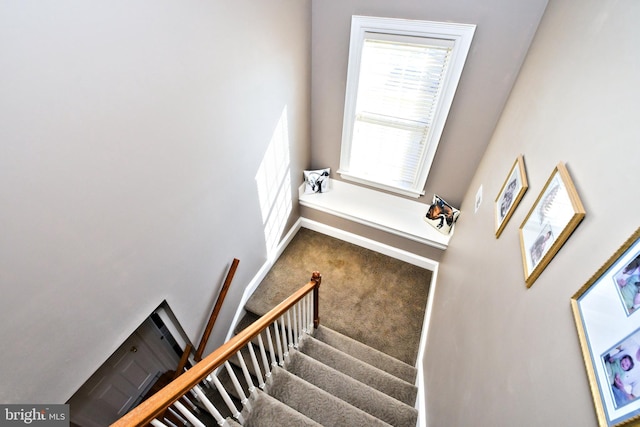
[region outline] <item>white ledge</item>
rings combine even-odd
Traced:
[[[330,190],[324,193],[304,194],[304,183],[299,190],[299,203],[303,206],[324,212],[384,231],[443,250],[447,248],[452,235],[444,235],[423,220],[428,209],[428,205],[378,191],[331,179],[329,183]]]

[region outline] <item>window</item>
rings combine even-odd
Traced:
[[[437,148],[475,29],[475,25],[455,24],[385,18],[353,16],[352,23],[340,167],[338,171],[343,178],[418,198],[423,192],[429,170]]]

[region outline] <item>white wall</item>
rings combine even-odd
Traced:
[[[266,182],[256,177],[283,114],[287,117],[289,164],[281,164],[279,178],[292,177],[296,187],[309,160],[310,1],[280,0],[218,2],[193,0],[178,2],[140,0],[100,2],[11,0],[0,3],[0,275],[2,324],[0,328],[0,402],[63,403],[165,298],[194,343],[198,342],[220,285],[234,256],[241,261],[209,346],[221,344],[245,285],[268,257],[258,185]],[[283,210],[280,227],[287,229],[297,217],[297,209]],[[285,199],[291,200],[296,190],[283,187]]]
[[[427,350],[424,358],[427,413],[429,426],[596,426],[595,414],[569,300],[638,227],[637,164],[640,153],[640,128],[637,123],[640,100],[638,41],[639,37],[640,3],[632,0],[602,1],[551,0],[495,133],[464,200],[462,210],[472,212],[475,193],[482,183],[485,199],[477,214],[461,217],[456,234],[442,260]],[[585,219],[530,289],[525,287],[518,236],[519,227],[557,162],[565,161],[587,212]],[[514,160],[523,153],[531,186],[499,240],[494,237],[493,202]]]

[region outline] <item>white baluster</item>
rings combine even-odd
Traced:
[[[294,342],[292,337],[293,333],[292,328],[291,314],[291,310],[290,310],[286,312],[287,320],[287,331],[288,343],[288,347],[292,347],[294,346]]]
[[[213,376],[213,382],[216,387],[218,391],[221,395],[225,403],[235,418],[242,424],[244,423],[244,419],[238,409],[233,402],[226,390],[217,377]]]
[[[300,301],[301,309],[301,320],[302,328],[301,333],[304,334],[308,333],[307,322],[307,304],[306,300],[307,296],[306,296]]]
[[[272,367],[277,366],[276,355],[270,331],[270,327],[267,327],[265,330],[270,356],[271,354],[271,365]],[[277,331],[277,326],[276,329]]]
[[[302,314],[301,312],[302,331],[303,333],[307,333],[309,332],[308,328],[308,324],[307,320],[308,316],[308,312],[307,295],[305,295],[301,301],[301,308]]]
[[[166,409],[176,418],[176,419],[180,421],[181,425],[183,425],[183,426],[187,424],[187,420],[177,411],[176,411],[174,407],[171,406]],[[165,422],[172,426],[177,427],[173,422],[165,417]]]
[[[284,363],[283,351],[282,346],[282,342],[280,338],[280,334],[278,325],[278,321],[277,319],[274,323],[274,328],[276,344],[278,352],[279,360],[279,364],[281,367]]]
[[[239,350],[236,354],[236,357],[237,355],[242,370],[250,393],[254,393],[255,389],[255,385],[253,383],[250,372],[249,371],[242,355],[240,351]]]
[[[261,356],[265,373],[266,381],[271,375],[271,371],[266,352],[264,344],[260,333],[257,337],[258,339],[258,343]]]
[[[230,363],[227,360],[224,364],[230,377],[236,392],[239,397],[240,395],[241,402],[244,407],[250,407],[250,404],[248,398],[245,394],[239,381]]]
[[[298,318],[297,314],[298,310],[297,308],[297,304],[291,308],[291,309],[293,321],[293,342],[294,348],[298,349],[298,339],[299,335],[298,324]]]
[[[301,299],[297,304],[297,311],[298,333],[298,345],[300,344],[300,340],[302,337],[304,333],[303,312],[303,302]]]
[[[308,325],[309,333],[312,334],[314,329],[313,326],[313,293],[311,293],[307,295],[308,312],[308,319],[307,323]]]
[[[248,342],[247,345],[255,372],[255,376],[256,376],[259,382],[259,386],[262,390],[265,386],[265,382],[256,356],[251,342]]]
[[[316,304],[315,298],[316,298],[315,294],[312,292],[310,295],[310,326],[311,330],[314,330],[315,321],[314,314],[315,316],[314,308]]]
[[[297,312],[298,318],[298,345],[300,340],[300,339],[304,333],[305,328],[303,320],[303,302],[302,300],[297,303],[298,308]]]
[[[182,398],[184,404],[188,405],[190,407],[191,411],[197,411],[198,409],[197,405],[192,402],[193,397],[194,398],[198,399],[195,393],[192,388],[184,394]]]
[[[281,332],[282,341],[284,354],[282,355],[284,356],[283,360],[288,360],[288,355],[289,357],[288,350],[287,335],[284,317],[286,317],[283,315],[280,320]]]
[[[200,386],[196,385],[193,390],[197,396],[200,402],[204,405],[207,410],[214,418],[218,424],[218,425],[222,426],[225,420],[217,409],[207,397],[200,387]]]
[[[167,427],[167,425],[156,419],[153,419],[150,423],[152,426],[157,427]]]
[[[198,427],[207,427],[181,403],[179,401],[175,401],[173,405],[193,426]]]

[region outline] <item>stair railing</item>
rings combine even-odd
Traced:
[[[219,294],[200,342],[195,354],[194,359],[196,361],[202,360],[202,355],[214,326],[229,288],[233,279],[239,263],[239,259],[234,258]]]
[[[156,427],[165,427],[167,424],[157,418],[168,412],[181,417],[196,427],[205,427],[195,414],[196,405],[187,403],[194,399],[213,416],[219,426],[229,425],[225,419],[207,396],[203,388],[215,387],[233,416],[241,424],[245,423],[241,412],[244,407],[250,409],[249,397],[256,392],[255,378],[259,388],[263,389],[273,367],[283,365],[288,358],[290,348],[297,348],[300,338],[319,325],[319,289],[321,282],[320,272],[313,272],[310,282],[298,290],[259,319],[243,330],[162,389],[111,425],[111,427],[121,427],[142,426],[150,424]],[[238,408],[218,378],[216,372],[224,366],[228,373],[236,394],[240,399],[242,408]],[[240,365],[248,393],[246,393],[229,362],[234,357]],[[243,356],[244,348],[248,353],[254,371],[249,370]],[[257,341],[261,363],[259,362],[253,342]]]

